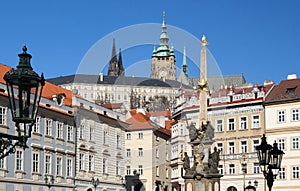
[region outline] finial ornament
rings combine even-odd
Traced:
[[[204,34],[202,37],[201,43],[203,47],[204,46],[208,45],[208,42]]]
[[[27,48],[25,43],[22,49],[23,51],[23,53],[27,53]]]

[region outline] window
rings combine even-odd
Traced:
[[[62,176],[62,157],[60,156],[59,155],[56,159],[56,175],[58,176]]]
[[[241,117],[240,120],[240,129],[242,130],[246,130],[247,128],[247,118],[245,117]]]
[[[229,120],[228,118],[228,130],[230,131],[234,131],[234,118],[230,118]]]
[[[143,139],[143,134],[144,133],[140,132],[138,134],[138,139]]]
[[[33,127],[33,132],[36,133],[40,133],[40,125],[41,117],[39,116],[36,117],[36,122]]]
[[[295,179],[299,179],[300,178],[299,173],[299,167],[292,167],[292,178]]]
[[[216,124],[217,123],[216,127],[217,125],[217,132],[222,132],[223,130],[223,121],[221,120],[217,120]]]
[[[253,150],[251,151],[256,152],[256,150],[257,152],[256,147],[260,145],[259,142],[259,140],[253,140]]]
[[[243,153],[247,153],[247,141],[241,141],[241,152]]]
[[[131,167],[130,166],[126,166],[126,175],[130,175],[131,173]]]
[[[7,108],[5,107],[1,107],[0,105],[0,125],[7,125]]]
[[[95,141],[94,136],[95,138],[94,134],[95,136],[95,131],[93,127],[91,126],[90,125],[89,132],[89,141]]]
[[[235,174],[235,165],[233,164],[229,164],[229,174]]]
[[[293,109],[292,112],[292,121],[298,121],[299,119],[299,110],[297,109]]]
[[[120,148],[120,135],[117,135],[116,138],[116,142],[117,148]]]
[[[1,158],[0,161],[0,169],[5,169],[6,168],[5,159],[6,158]]]
[[[46,130],[45,135],[52,136],[52,120],[50,119],[45,119],[45,132]]]
[[[286,179],[286,171],[284,167],[283,167],[279,169],[278,175],[279,179]]]
[[[103,144],[108,144],[108,133],[109,132],[105,131],[103,133]]]
[[[68,126],[67,131],[67,140],[69,141],[73,141],[73,126]]]
[[[166,171],[166,177],[168,180],[169,176],[169,169],[167,167],[165,173]]]
[[[131,149],[126,149],[126,157],[131,157]]]
[[[85,127],[82,123],[79,127],[79,138],[81,139],[85,139]]]
[[[103,173],[108,173],[108,168],[107,159],[105,158],[103,158]]]
[[[139,157],[143,156],[143,148],[138,148],[138,156],[141,156]]]
[[[57,122],[57,133],[56,137],[59,138],[63,139],[63,126],[64,124],[60,122]]]
[[[85,167],[84,163],[85,161],[85,157],[83,153],[80,153],[79,156],[79,170],[84,170],[84,165]]]
[[[156,176],[159,177],[159,166],[156,166]]]
[[[17,150],[15,154],[16,167],[16,171],[23,171],[23,151],[19,150]]]
[[[229,154],[234,154],[234,142],[229,142]]]
[[[131,133],[127,133],[126,135],[126,139],[129,140],[131,140]]]
[[[278,122],[284,122],[285,120],[285,112],[283,111],[278,111]]]
[[[279,139],[278,140],[278,149],[283,150],[285,150],[285,139],[281,138]]]
[[[219,151],[223,151],[223,143],[217,143],[217,148]]]
[[[94,155],[89,155],[88,165],[89,163],[88,167],[89,172],[90,171],[94,171]]]
[[[156,152],[156,158],[159,158],[159,149],[157,147]]]
[[[141,175],[143,175],[143,165],[138,165],[138,173]]]
[[[71,177],[72,175],[72,159],[67,159],[67,172],[66,173],[67,177]]]
[[[51,156],[50,155],[46,155],[45,158],[45,174],[46,174],[50,175],[51,173]]]
[[[116,161],[116,175],[121,175],[120,166],[120,161]]]
[[[254,163],[253,166],[253,173],[255,174],[259,174],[260,172],[260,170],[259,163]]]
[[[299,138],[295,137],[293,138],[292,139],[292,149],[299,149]]]
[[[220,174],[224,174],[224,172],[223,165],[219,165],[218,168]]]
[[[32,172],[35,173],[39,173],[39,153],[33,153],[32,156]]]
[[[260,128],[260,120],[259,115],[254,115],[252,118],[252,128]]]

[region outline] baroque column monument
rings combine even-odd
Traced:
[[[203,35],[201,43],[202,45],[200,56],[200,81],[198,82],[199,100],[200,104],[199,115],[199,127],[196,127],[195,123],[190,125],[188,128],[189,130],[190,143],[192,148],[192,157],[194,158],[192,166],[189,156],[185,152],[183,159],[184,163],[183,166],[186,174],[182,177],[185,179],[185,191],[220,191],[220,179],[223,175],[219,174],[218,168],[218,164],[220,160],[219,152],[215,147],[213,152],[210,148],[213,142],[214,134],[214,130],[210,122],[208,121],[207,108],[208,85],[207,80],[207,64],[206,47],[208,43],[205,36]]]

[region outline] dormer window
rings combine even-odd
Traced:
[[[297,87],[296,85],[295,87],[291,87],[286,89],[286,93],[295,93],[295,91]]]
[[[58,106],[63,106],[64,104],[64,100],[66,97],[67,96],[63,93],[59,94],[56,94],[52,96],[53,101],[55,101],[56,102]]]

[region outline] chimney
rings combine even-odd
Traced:
[[[297,77],[297,75],[295,74],[290,74],[287,76],[287,80],[296,79]]]
[[[101,71],[99,75],[100,82],[103,82],[103,73]]]

